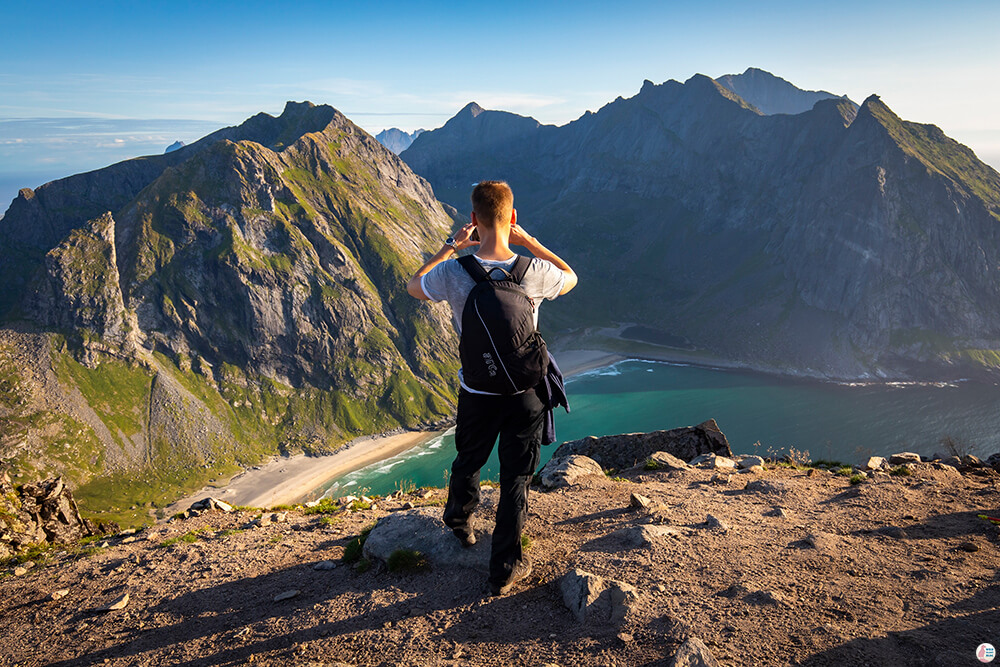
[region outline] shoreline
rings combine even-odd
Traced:
[[[193,503],[204,498],[213,497],[232,505],[264,508],[298,503],[335,478],[379,461],[404,452],[435,437],[439,431],[407,431],[387,435],[365,436],[354,439],[332,454],[323,456],[308,456],[304,454],[272,457],[269,461],[236,474],[225,485],[204,487],[199,491],[174,502],[165,509],[168,515],[185,510]]]

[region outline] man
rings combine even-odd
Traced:
[[[510,395],[482,392],[467,386],[460,369],[459,374],[460,387],[456,432],[457,456],[453,464],[444,520],[466,547],[476,543],[471,517],[479,501],[480,470],[487,460],[499,435],[500,483],[501,487],[490,562],[489,583],[493,595],[505,595],[514,584],[531,574],[530,561],[522,554],[521,533],[526,519],[528,486],[538,464],[546,408],[533,388]],[[569,292],[577,283],[577,276],[567,264],[518,225],[511,189],[502,181],[483,181],[472,192],[472,222],[466,225],[417,271],[407,284],[408,293],[418,299],[449,302],[460,335],[464,305],[476,281],[455,258],[460,250],[479,245],[475,256],[488,274],[498,268],[510,270],[518,257],[509,246],[522,246],[534,255],[521,281],[522,287],[535,304]],[[537,328],[538,307],[534,305],[534,317]],[[474,230],[478,230],[479,241],[472,240]]]

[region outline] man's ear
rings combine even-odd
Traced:
[[[476,215],[475,211],[471,212],[471,221],[473,225],[478,227],[478,223]]]
[[[512,209],[511,220],[510,222],[512,227],[516,226],[516,224],[517,214],[516,209]]]

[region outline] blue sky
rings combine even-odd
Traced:
[[[695,73],[717,76],[759,66],[805,89],[824,89],[860,101],[875,92],[904,119],[935,124],[1000,168],[1000,42],[995,35],[1000,19],[1000,2],[783,2],[626,2],[600,2],[295,2],[7,2],[2,16],[4,47],[0,53],[0,211],[20,185],[37,186],[41,182],[141,154],[158,153],[175,139],[191,141],[218,127],[238,123],[258,111],[279,113],[287,99],[332,104],[371,133],[393,125],[407,130],[438,127],[470,100],[561,125],[616,98],[636,94],[643,81],[685,80]]]

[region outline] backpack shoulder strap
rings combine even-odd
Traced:
[[[474,255],[466,255],[457,259],[460,265],[466,270],[476,283],[484,282],[489,280],[489,276],[481,264],[477,260]]]
[[[516,283],[521,284],[526,273],[531,263],[531,259],[522,255],[517,255],[515,262],[510,271],[511,276]]]

